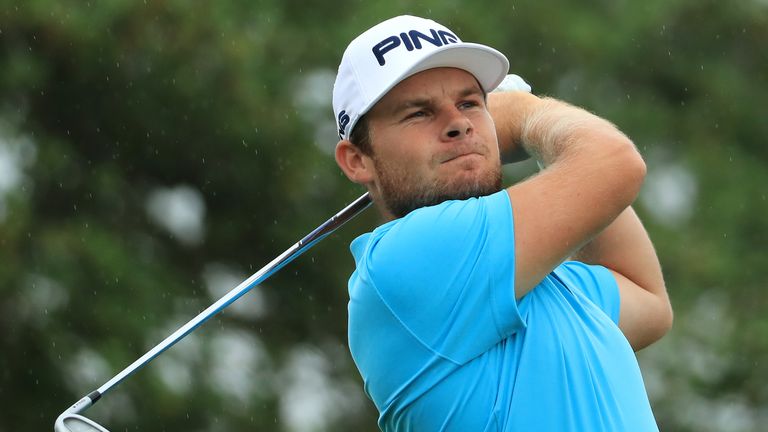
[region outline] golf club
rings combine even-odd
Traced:
[[[100,387],[81,399],[62,413],[57,419],[54,426],[55,432],[108,432],[108,430],[91,420],[80,415],[87,409],[98,401],[104,394],[186,336],[210,318],[218,313],[308,249],[368,207],[372,202],[369,194],[365,193],[353,202],[308,234],[272,261],[234,288],[150,350]]]

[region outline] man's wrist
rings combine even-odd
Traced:
[[[496,125],[497,136],[500,150],[501,162],[504,164],[522,161],[530,157],[522,145],[522,126],[526,118],[541,101],[538,97],[529,93],[518,91],[502,92],[489,94],[488,103],[490,111]]]

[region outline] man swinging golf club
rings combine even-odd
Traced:
[[[349,346],[368,395],[380,413],[379,426],[386,431],[657,431],[634,352],[661,338],[671,326],[672,313],[656,253],[632,207],[645,175],[645,164],[632,142],[611,123],[572,105],[520,91],[492,93],[508,72],[508,58],[488,46],[462,42],[454,32],[431,20],[402,15],[376,25],[353,40],[343,54],[332,96],[340,140],[334,156],[347,178],[366,187],[386,223],[351,243],[356,268],[349,281]],[[501,165],[531,156],[544,168],[537,175],[505,189],[501,184]]]

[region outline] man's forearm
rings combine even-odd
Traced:
[[[524,104],[517,110],[511,109],[509,125],[496,125],[505,138],[519,141],[526,152],[544,165],[545,169],[540,173],[507,188],[513,207],[515,222],[515,259],[518,264],[515,280],[515,296],[521,297],[534,287],[560,263],[601,232],[635,200],[645,174],[645,164],[632,142],[611,123],[584,110],[556,100],[535,98],[528,104]]]
[[[552,98],[541,98],[525,92],[503,92],[488,94],[488,109],[495,122],[502,164],[520,161],[533,157],[541,164],[547,166],[555,162],[565,151],[581,151],[582,144],[588,142],[616,142],[617,137],[631,145],[631,141],[625,136],[610,122],[582,109]],[[590,146],[590,151],[599,150]],[[606,140],[602,138],[613,137]]]
[[[632,207],[628,207],[602,232],[576,254],[574,258],[585,263],[602,265],[621,274],[642,288],[657,296],[666,298],[667,294],[659,261],[652,243],[644,227]]]
[[[616,151],[624,152],[629,151],[634,159],[641,162],[644,177],[645,171],[644,164],[631,140],[610,122],[586,110],[552,98],[543,98],[527,116],[520,128],[521,141],[525,151],[545,167],[551,165],[563,157],[571,157],[578,154],[592,158],[612,154]]]

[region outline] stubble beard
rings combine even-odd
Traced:
[[[460,200],[489,195],[501,190],[502,182],[502,176],[500,164],[478,175],[474,179],[443,182],[437,180],[427,181],[421,181],[412,178],[403,170],[382,162],[374,156],[373,163],[378,173],[382,203],[394,218],[400,218],[421,207],[436,205],[448,200]]]

